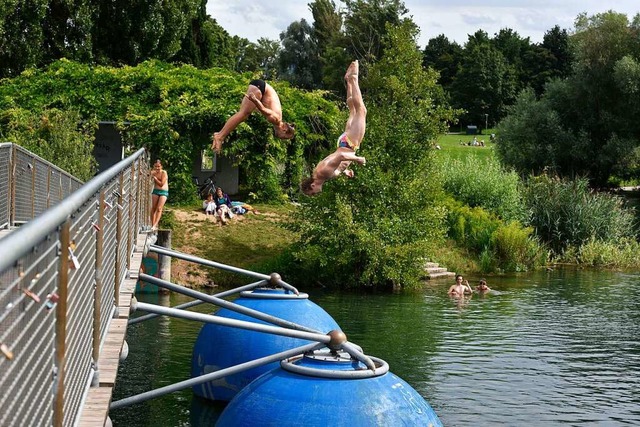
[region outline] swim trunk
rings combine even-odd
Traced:
[[[338,138],[338,142],[337,144],[338,148],[342,147],[347,148],[354,150],[354,151],[358,149],[358,146],[355,144],[350,140],[345,132]]]
[[[266,83],[264,80],[256,79],[254,80],[253,80],[248,84],[258,88],[263,96],[265,96],[264,95],[266,88]]]
[[[154,195],[163,196],[168,198],[169,192],[168,190],[157,189],[153,189],[152,194]]]

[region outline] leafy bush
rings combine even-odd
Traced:
[[[525,224],[528,220],[527,211],[521,196],[520,179],[516,173],[505,171],[496,159],[490,158],[486,160],[480,160],[473,156],[468,156],[461,160],[455,159],[443,162],[443,183],[445,191],[451,194],[457,199],[472,207],[479,206],[495,214],[506,221],[519,221]]]
[[[533,228],[524,228],[516,221],[506,223],[479,206],[472,208],[460,202],[449,198],[444,202],[447,209],[447,222],[449,226],[448,236],[454,240],[457,244],[469,250],[478,256],[481,270],[486,272],[498,270],[507,271],[525,271],[543,265],[547,259],[547,254],[543,247],[533,235]]]
[[[578,248],[572,246],[568,247],[558,260],[596,267],[621,268],[640,268],[640,243],[634,239],[624,238],[616,242],[606,242],[592,238]]]
[[[634,215],[632,210],[625,208],[621,198],[607,193],[599,193],[589,189],[587,179],[578,179],[571,181],[541,175],[530,180],[524,192],[525,201],[532,214],[531,224],[540,238],[548,244],[555,254],[560,254],[570,245],[579,247],[593,239],[605,242],[615,242],[624,238],[634,237]]]
[[[1,140],[15,143],[39,156],[81,180],[87,181],[95,174],[96,162],[92,155],[94,135],[97,125],[97,120],[81,120],[80,114],[74,110],[45,109],[40,112],[33,112],[20,108],[10,108],[3,111],[0,117],[0,136]]]
[[[512,222],[499,226],[494,232],[492,236],[492,245],[494,258],[498,267],[505,271],[525,271],[531,268],[545,264],[547,260],[547,253],[533,234],[533,228],[529,227],[523,228],[516,222]]]

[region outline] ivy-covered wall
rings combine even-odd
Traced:
[[[145,146],[162,158],[171,177],[171,198],[173,202],[188,201],[195,196],[191,175],[196,153],[211,145],[210,137],[238,108],[249,82],[254,76],[216,68],[200,70],[188,65],[177,66],[157,61],[147,61],[135,67],[95,67],[61,59],[44,69],[27,70],[17,77],[0,81],[0,134],[2,138],[25,146],[44,158],[54,162],[63,159],[68,163],[67,170],[86,180],[96,170],[91,155],[95,127],[98,120],[116,121],[125,132],[125,142],[132,150]],[[283,104],[283,119],[296,124],[297,136],[287,142],[273,137],[269,124],[257,112],[233,132],[224,147],[224,154],[235,159],[240,166],[242,182],[261,199],[272,200],[294,192],[302,174],[308,172],[307,155],[325,150],[340,132],[344,118],[336,104],[328,100],[330,93],[319,91],[308,92],[293,88],[284,82],[269,82],[277,89]],[[80,144],[84,149],[69,151],[69,140],[75,148]],[[56,144],[47,139],[53,134],[58,135]]]

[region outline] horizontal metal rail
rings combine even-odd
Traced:
[[[298,295],[299,293],[296,288],[282,280],[278,274],[267,275],[212,261],[177,251],[172,250],[156,245],[150,245],[149,250],[160,254],[169,256],[211,267],[235,273],[249,276],[254,278],[271,281],[273,285],[280,286]]]
[[[178,293],[199,299],[218,306],[276,325],[287,328],[319,334],[324,332],[289,321],[255,310],[227,301],[223,299],[188,288],[142,273],[139,276],[140,280],[165,288]]]
[[[128,406],[158,397],[197,385],[260,366],[292,357],[325,347],[323,344],[313,343],[267,356],[199,376],[170,385],[119,400],[111,403],[110,410]]]
[[[243,291],[247,291],[258,287],[266,285],[268,282],[265,280],[261,280],[247,285],[236,288],[218,293],[213,295],[214,297],[221,298],[225,297],[239,293]],[[131,325],[139,323],[159,317],[161,316],[157,314],[148,314],[128,320],[128,325]],[[196,300],[181,304],[173,307],[173,308],[178,309],[185,309],[200,305],[207,302],[196,298]]]
[[[331,336],[323,334],[291,329],[275,326],[261,324],[200,313],[196,313],[177,309],[139,302],[134,302],[130,308],[164,315],[168,315],[179,318],[214,324],[259,332],[268,333],[287,337],[320,342],[326,344],[331,343]]]

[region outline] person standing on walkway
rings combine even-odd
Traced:
[[[242,100],[239,111],[229,118],[221,130],[214,133],[212,143],[212,148],[214,152],[219,153],[226,137],[241,123],[245,121],[256,108],[273,126],[274,135],[281,139],[290,139],[294,137],[295,131],[293,125],[282,121],[282,108],[279,96],[273,87],[262,80],[252,80],[249,84],[247,91]]]
[[[167,173],[163,168],[161,160],[157,159],[151,172],[151,176],[154,182],[154,187],[152,193],[151,224],[154,231],[158,229],[158,225],[162,216],[163,208],[167,200],[169,194],[168,177]]]

